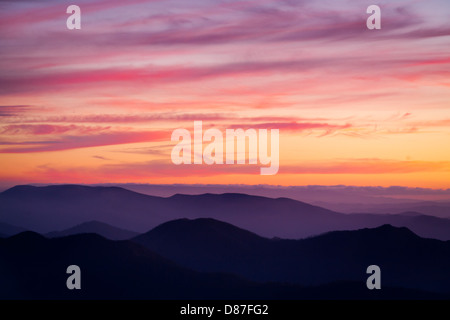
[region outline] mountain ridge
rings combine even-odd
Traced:
[[[354,230],[366,227],[373,228],[387,223],[397,226],[405,226],[421,236],[450,241],[450,220],[434,217],[402,215],[356,214],[350,215],[332,211],[303,202],[281,197],[276,199],[235,193],[192,195],[175,195],[166,198],[145,195],[117,187],[97,187],[73,185],[54,185],[45,187],[17,186],[0,193],[0,221],[45,234],[57,230],[64,230],[91,220],[96,220],[115,227],[141,233],[145,232],[165,222],[182,218],[212,218],[227,222],[265,237],[274,237],[296,239],[312,236],[335,230]]]
[[[292,284],[268,283],[259,283],[228,273],[206,273],[193,271],[142,246],[127,240],[112,241],[95,234],[81,234],[58,238],[49,239],[29,230],[6,239],[0,239],[0,266],[3,270],[0,274],[0,299],[81,299],[85,300],[98,299],[235,299],[411,299],[448,299],[450,294],[427,290],[390,285],[383,280],[382,290],[368,290],[365,286],[365,269],[357,275],[357,279],[349,280],[336,278],[331,282],[315,286],[304,286]],[[81,279],[82,290],[68,290],[65,286],[68,275],[65,271],[68,266],[73,264],[79,265],[82,274]],[[382,265],[383,279],[388,279],[385,269]],[[392,231],[397,231],[395,227],[380,227]],[[211,225],[209,219],[200,222]],[[357,231],[349,231],[350,236]],[[274,243],[278,241],[266,240]],[[294,240],[283,240],[290,242]]]
[[[115,227],[105,223],[94,220],[88,221],[67,229],[60,231],[55,231],[45,234],[45,236],[50,238],[61,237],[75,234],[86,233],[95,233],[100,235],[108,239],[113,240],[125,240],[130,239],[137,236],[139,233],[134,232]]]
[[[383,283],[392,286],[405,286],[416,289],[442,291],[450,292],[450,280],[447,275],[450,268],[450,241],[423,238],[404,227],[399,228],[389,225],[383,225],[379,227],[348,231],[333,231],[317,236],[299,240],[262,238],[251,233],[251,241],[247,241],[247,234],[236,226],[234,232],[229,231],[230,225],[213,219],[198,219],[193,220],[174,221],[164,224],[164,228],[156,228],[133,239],[132,240],[185,267],[202,272],[222,272],[236,274],[252,281],[265,282],[282,282],[313,286],[326,284],[338,280],[353,281],[362,280],[365,276],[365,269],[372,264],[378,265],[384,270]],[[230,240],[226,233],[243,234],[242,239],[237,236]]]

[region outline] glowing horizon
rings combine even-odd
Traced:
[[[67,30],[65,23],[68,16],[65,11],[72,2],[49,0],[38,3],[19,1],[1,3],[0,20],[0,185],[10,185],[28,183],[123,183],[128,182],[162,184],[184,183],[223,184],[400,186],[436,188],[450,188],[450,22],[450,6],[448,1],[375,1],[382,9],[382,30],[366,29],[367,8],[373,1],[249,1],[222,1],[204,0],[189,4],[184,1],[78,1],[82,14],[82,30]],[[275,176],[258,175],[259,166],[174,165],[171,161],[171,133],[180,127],[192,131],[195,119],[210,128],[263,128],[280,130],[280,168]]]

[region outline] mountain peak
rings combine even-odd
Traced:
[[[245,245],[250,243],[270,241],[249,231],[237,227],[225,222],[210,218],[200,218],[192,220],[186,219],[178,219],[164,223],[148,232],[133,239],[134,240],[141,243],[146,243],[150,242],[154,243],[163,244],[171,243],[181,247],[185,244],[189,243],[195,245],[196,243],[200,244],[205,243],[209,245],[221,246],[230,242]]]
[[[346,241],[350,238],[357,238],[359,242],[385,243],[383,244],[394,243],[396,244],[413,242],[422,238],[417,235],[406,227],[396,227],[389,224],[385,224],[380,226],[372,228],[364,228],[356,230],[336,231],[329,232],[315,237],[308,238],[307,241],[330,241],[330,239],[334,239],[334,241]]]
[[[237,227],[231,224],[211,218],[202,218],[192,219],[182,218],[163,223],[155,228],[148,232],[148,234],[162,231],[166,232],[171,231],[176,233],[183,232],[194,232],[196,233],[200,231],[204,233],[207,232],[231,233],[236,234],[240,233],[242,235],[260,237],[251,232]]]
[[[409,229],[405,227],[397,227],[390,224],[385,224],[378,227],[370,229],[366,229],[368,230],[372,230],[376,232],[380,232],[386,234],[393,234],[393,233],[405,236],[411,236],[418,237],[416,234]]]

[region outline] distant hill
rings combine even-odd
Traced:
[[[0,194],[0,221],[22,226],[27,229],[31,229],[41,233],[46,233],[58,230],[63,230],[88,221],[96,220],[126,229],[135,231],[134,227],[147,228],[141,225],[148,220],[148,224],[152,226],[152,218],[155,220],[153,224],[162,219],[153,218],[157,213],[149,214],[151,211],[152,197],[139,194],[120,188],[110,187],[106,188],[100,187],[87,187],[75,185],[59,185],[45,187],[17,186],[7,190]]]
[[[115,185],[133,191],[150,195],[166,197],[176,194],[201,194],[210,193],[221,194],[233,192],[273,198],[284,197],[313,204],[334,211],[345,213],[353,213],[357,212],[395,214],[407,211],[417,211],[423,214],[450,218],[450,190],[442,190],[422,188],[392,187],[362,187],[341,185],[337,186],[322,186],[318,185],[300,186],[282,186],[229,184],[225,185],[210,184],[206,185],[198,184],[190,185],[182,184],[169,185],[139,184],[128,183]],[[436,200],[418,200],[422,198]],[[103,184],[103,186],[111,186],[112,184]],[[428,207],[423,212],[422,207]]]
[[[254,281],[267,281],[293,283],[304,285],[320,285],[337,281],[361,281],[366,277],[365,270],[371,264],[379,265],[383,272],[383,284],[391,286],[450,293],[450,242],[421,238],[405,228],[397,228],[387,225],[372,229],[332,232],[319,236],[302,240],[269,240],[228,224],[211,219],[185,220],[170,221],[132,240],[187,268],[207,272],[223,272],[232,273]]]
[[[289,199],[275,199],[239,194],[231,194],[215,195],[209,194],[194,196],[175,195],[169,198],[153,197],[114,187],[90,187],[74,185],[60,185],[43,187],[19,186],[7,190],[0,194],[0,221],[21,226],[42,233],[66,229],[81,223],[94,220],[138,232],[144,232],[164,222],[181,218],[189,218],[210,217],[227,221],[263,235],[289,237],[302,237],[331,230],[342,215],[331,211]],[[308,226],[302,227],[307,220]]]
[[[61,237],[78,234],[87,233],[94,233],[102,236],[108,239],[113,240],[125,240],[130,239],[137,236],[138,233],[122,229],[97,221],[89,221],[65,230],[61,231],[56,231],[45,234],[45,236],[50,238]]]
[[[444,299],[450,296],[417,290],[385,286],[382,290],[368,290],[365,286],[365,281],[340,281],[315,287],[305,287],[293,285],[270,283],[256,283],[231,275],[220,273],[200,273],[186,269],[135,243],[128,241],[111,241],[94,234],[83,234],[60,238],[49,239],[32,232],[25,232],[6,239],[0,239],[0,299]],[[77,264],[81,270],[81,290],[67,290],[66,281],[69,275],[65,273],[67,266]]]
[[[177,195],[167,198],[144,195],[116,187],[91,187],[75,185],[56,185],[44,187],[18,186],[0,193],[0,221],[45,234],[57,230],[64,230],[85,222],[94,220],[136,232],[143,233],[167,221],[183,218],[212,218],[226,222],[266,237],[276,237],[296,239],[308,237],[335,230],[354,230],[367,227],[371,228],[389,224],[400,227],[405,226],[421,236],[450,241],[450,219],[444,219],[424,216],[364,214],[343,214],[295,200],[284,198],[275,199],[234,193],[223,194]]]
[[[400,214],[350,214],[346,216],[350,221],[349,225],[358,226],[361,228],[368,227],[373,228],[385,224],[389,224],[396,227],[406,227],[418,235],[425,238],[432,238],[442,240],[450,240],[450,219],[442,218],[420,214],[420,213],[405,212]],[[358,229],[358,227],[354,228],[340,228],[340,230],[346,230]],[[346,224],[344,221],[342,225]]]
[[[381,214],[401,214],[405,212],[417,212],[421,214],[450,219],[450,202],[426,201],[410,201],[406,202],[390,203],[392,202],[374,204],[370,203],[365,203],[362,201],[358,203],[333,203],[322,201],[314,201],[313,204],[332,210],[345,213],[354,213],[361,212]]]

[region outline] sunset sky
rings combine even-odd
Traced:
[[[149,0],[104,0],[64,1],[49,0],[45,1],[0,1],[0,185],[5,186],[28,183],[204,183],[227,184],[400,186],[438,188],[450,188],[450,4],[448,0],[386,1],[224,0],[167,1]],[[202,120],[204,128],[280,129],[280,167],[277,175],[259,176],[260,165],[173,165],[170,155],[174,144],[171,140],[173,129],[184,128],[193,132],[193,120]],[[382,30],[367,30],[367,6],[377,4],[381,7]],[[71,3],[81,7],[81,30],[68,30],[66,9]]]

